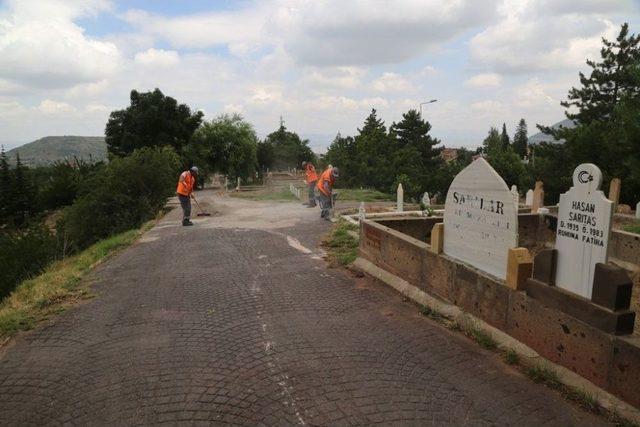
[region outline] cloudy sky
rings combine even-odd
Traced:
[[[630,22],[632,32],[640,32],[640,0],[304,0],[216,1],[194,0],[10,0],[0,1],[0,141],[7,149],[46,135],[102,135],[109,112],[127,106],[130,89],[144,91],[159,87],[164,93],[205,112],[207,120],[223,112],[240,112],[253,124],[261,137],[275,129],[282,114],[288,128],[311,140],[314,150],[322,151],[337,132],[352,136],[373,106],[388,125],[400,119],[402,113],[433,97],[439,101],[424,107],[424,115],[433,125],[433,132],[448,146],[477,146],[491,126],[506,123],[511,134],[520,117],[525,117],[533,134],[535,123],[551,124],[564,118],[559,102],[577,81],[577,71],[586,70],[585,58],[597,56],[603,37],[614,38],[622,22]]]

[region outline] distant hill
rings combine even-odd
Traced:
[[[75,156],[84,160],[90,160],[99,161],[107,158],[107,148],[104,137],[70,136],[48,136],[13,149],[7,152],[10,161],[14,164],[16,155],[18,153],[22,162],[30,166],[37,166],[50,164],[56,161],[71,159]]]
[[[543,142],[556,143],[563,143],[564,140],[557,141],[550,135],[540,132],[533,135],[528,138],[528,145],[534,145],[539,144]],[[553,129],[557,129],[561,127],[572,129],[576,126],[574,122],[569,119],[565,119],[551,126]]]

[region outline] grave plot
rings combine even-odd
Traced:
[[[607,263],[611,216],[611,202],[606,200],[599,189],[599,172],[594,165],[581,165],[574,175],[574,186],[562,196],[558,214],[519,212],[515,195],[484,159],[477,159],[455,178],[448,193],[443,217],[361,219],[359,256],[364,265],[375,265],[403,282],[402,293],[425,305],[426,295],[456,306],[525,344],[547,359],[564,366],[633,405],[640,406],[640,389],[636,386],[640,375],[640,346],[637,340],[625,338],[633,331],[635,313],[628,308],[633,286],[626,272]],[[543,188],[539,183],[531,198],[542,208]],[[532,255],[528,248],[537,248]]]

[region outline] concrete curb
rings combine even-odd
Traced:
[[[377,266],[364,258],[358,257],[353,264],[353,268],[369,277],[393,288],[401,294],[415,302],[427,307],[446,318],[456,322],[466,331],[475,330],[480,330],[490,335],[502,350],[510,349],[516,352],[520,357],[522,364],[526,366],[543,366],[555,372],[562,384],[585,392],[594,397],[598,404],[604,408],[632,422],[640,424],[640,411],[567,368],[554,363],[539,355],[536,351],[505,333],[480,319],[462,310],[457,306],[443,301],[430,295],[397,276]]]

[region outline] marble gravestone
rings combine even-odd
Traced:
[[[401,183],[399,183],[397,189],[397,200],[396,209],[399,213],[404,211],[404,196],[403,187]]]
[[[430,206],[430,199],[429,194],[428,192],[424,192],[421,201],[424,206]]]
[[[514,200],[514,196],[498,173],[482,158],[478,158],[458,174],[453,181],[448,191],[445,203],[444,222],[444,239],[443,250],[446,254],[502,279],[506,278],[508,250],[517,246],[518,238],[518,225],[517,210]]]
[[[534,197],[534,191],[531,189],[529,189],[526,194],[525,204],[528,206],[532,206]]]
[[[640,202],[638,202],[636,206],[636,209],[635,214],[636,218],[640,219]]]
[[[614,202],[606,198],[603,192],[599,190],[602,180],[602,174],[599,168],[593,164],[580,164],[573,173],[573,186],[567,192],[560,195],[556,237],[557,260],[556,285],[561,288],[589,299],[592,295],[593,280],[596,263],[607,263],[607,252],[614,206]]]
[[[513,195],[516,208],[516,211],[519,207],[519,193],[516,185],[512,185],[511,188],[511,192]]]

